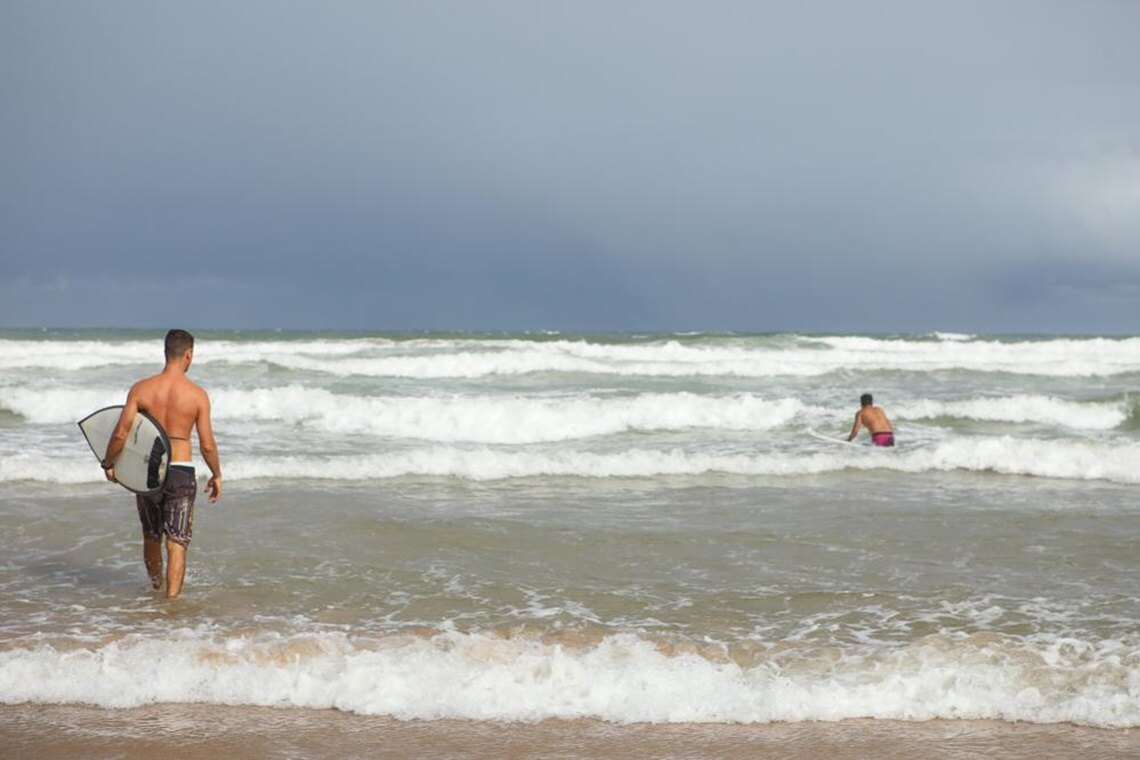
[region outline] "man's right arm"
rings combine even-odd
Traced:
[[[138,384],[136,383],[129,391],[126,402],[110,438],[101,463],[107,480],[115,482],[113,462],[123,450],[129,434],[131,425],[139,409],[138,398]]]
[[[211,472],[212,476],[208,482],[206,488],[211,503],[216,502],[222,492],[222,472],[215,437],[213,432],[210,411],[210,403],[208,395],[203,391],[197,423],[200,452]]]

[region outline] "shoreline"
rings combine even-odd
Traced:
[[[589,719],[512,723],[456,720],[404,721],[384,716],[366,716],[332,710],[185,704],[166,704],[121,710],[69,705],[0,705],[0,744],[15,756],[54,759],[77,757],[165,758],[175,746],[180,758],[215,758],[219,756],[360,757],[378,756],[507,758],[541,756],[548,758],[600,757],[615,758],[654,757],[782,758],[791,756],[844,758],[928,756],[942,758],[1066,756],[1133,757],[1140,755],[1140,730],[1091,728],[1069,724],[1010,723],[993,720],[938,720],[914,722],[859,719],[830,722],[747,724],[615,724]]]

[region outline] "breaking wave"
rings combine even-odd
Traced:
[[[801,642],[741,642],[731,645],[668,642],[630,633],[606,635],[597,641],[453,632],[351,638],[341,633],[228,636],[204,630],[180,629],[160,638],[132,634],[111,642],[17,647],[0,652],[0,703],[82,703],[117,709],[167,702],[332,709],[411,720],[447,719],[535,721],[551,718],[594,718],[620,723],[824,721],[858,718],[909,720],[990,719],[1044,723],[1063,722],[1114,728],[1140,726],[1140,648],[1133,642],[1002,636],[995,634],[932,635],[898,647],[809,645]]]

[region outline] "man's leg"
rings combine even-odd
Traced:
[[[162,549],[162,542],[160,538],[154,538],[144,534],[144,542],[143,549],[145,566],[153,589],[160,590],[162,583],[163,562]]]
[[[184,581],[187,548],[175,541],[167,538],[166,543],[167,552],[166,591],[167,598],[174,598],[179,595]]]
[[[184,581],[187,549],[192,537],[193,509],[197,486],[193,469],[174,465],[168,473],[168,480],[164,492],[164,530],[166,537],[167,565],[166,574],[166,598],[175,598],[180,594]]]

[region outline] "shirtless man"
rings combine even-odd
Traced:
[[[861,409],[856,413],[853,426],[847,441],[853,440],[861,427],[866,427],[870,433],[874,446],[891,447],[895,445],[892,426],[884,412],[880,407],[873,405],[872,395],[868,393],[861,396]]]
[[[207,393],[185,376],[192,362],[194,339],[187,331],[175,329],[168,332],[165,339],[165,367],[161,373],[137,382],[130,390],[115,430],[109,442],[102,465],[108,480],[115,481],[113,462],[122,450],[137,412],[146,411],[167,431],[171,447],[171,459],[164,488],[153,496],[136,495],[137,508],[143,531],[144,562],[153,588],[158,591],[162,585],[163,568],[162,537],[166,536],[167,565],[165,578],[167,599],[177,597],[181,591],[185,573],[186,553],[192,534],[193,508],[197,487],[194,468],[191,462],[191,430],[197,429],[200,452],[212,474],[205,488],[211,503],[216,502],[222,492],[222,476],[210,415],[210,403]]]

